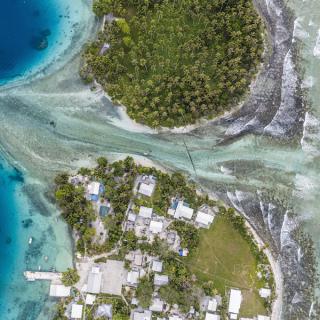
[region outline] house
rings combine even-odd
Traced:
[[[205,316],[205,320],[220,320],[220,315],[214,314],[207,312]]]
[[[200,211],[198,211],[197,214],[195,221],[200,227],[210,228],[209,227],[212,223],[214,219],[214,216],[210,214]]]
[[[183,218],[189,220],[192,218],[194,210],[188,206],[185,202],[181,201],[179,201],[176,209],[174,214],[174,218],[179,219]]]
[[[80,319],[82,318],[83,306],[83,305],[76,304],[72,304],[71,313],[71,319]]]
[[[184,320],[182,318],[176,315],[171,315],[170,317],[169,315],[169,320]]]
[[[271,296],[271,289],[265,288],[261,288],[259,291],[259,295],[263,298],[267,298]]]
[[[230,319],[237,319],[239,312],[242,300],[242,295],[240,290],[238,289],[231,289],[230,292],[229,300],[228,311]]]
[[[70,296],[71,287],[68,287],[61,284],[55,284],[51,283],[50,288],[49,295],[52,297],[66,297]]]
[[[137,311],[133,312],[132,320],[151,320],[152,314],[152,312],[148,310],[145,310],[142,312]]]
[[[147,218],[151,219],[153,211],[153,209],[151,208],[146,207],[142,206],[141,206],[139,210],[139,216],[145,218]]]
[[[96,298],[96,296],[91,294],[87,294],[86,296],[85,303],[87,305],[93,305],[94,302]]]
[[[151,306],[149,307],[150,311],[157,312],[162,312],[164,308],[164,302],[161,300],[157,298],[155,299],[153,299],[152,302]]]
[[[100,183],[94,181],[89,184],[87,188],[88,193],[90,196],[90,200],[94,201],[98,201],[99,197],[100,189]]]
[[[143,255],[139,253],[138,253],[134,255],[134,264],[137,266],[141,266],[143,261]]]
[[[214,298],[210,298],[208,302],[207,311],[210,312],[216,312],[217,310],[218,303],[216,299]]]
[[[129,286],[136,286],[138,284],[140,275],[139,270],[134,270],[134,269],[129,272],[128,273],[127,278],[127,282]]]
[[[268,316],[258,315],[257,318],[257,320],[270,320],[270,317]]]
[[[169,279],[167,275],[163,275],[155,274],[154,279],[154,285],[156,286],[160,286],[167,285],[169,283]]]
[[[161,261],[154,260],[152,263],[152,271],[157,272],[162,272],[163,264]]]
[[[99,215],[102,217],[106,217],[110,211],[110,206],[105,205],[101,205],[99,209]]]
[[[128,214],[128,221],[133,222],[135,222],[137,217],[137,215],[131,212],[131,213]]]
[[[159,221],[152,220],[150,224],[149,229],[153,234],[158,234],[162,232],[163,228],[163,222]]]
[[[88,276],[88,279],[86,292],[96,294],[100,293],[101,284],[102,280],[102,274],[99,267],[93,267],[91,270],[91,271]]]
[[[142,182],[139,186],[138,192],[141,194],[145,195],[146,196],[151,197],[151,195],[152,195],[155,188],[155,183],[151,182],[152,183],[148,183]]]
[[[110,304],[101,304],[103,305],[99,305],[95,314],[95,317],[98,318],[103,318],[112,319],[112,305]]]

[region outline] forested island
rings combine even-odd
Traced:
[[[95,14],[99,17],[103,17],[104,25],[96,40],[86,46],[81,75],[88,83],[96,80],[111,97],[115,104],[120,103],[126,106],[128,115],[138,122],[153,127],[179,127],[194,123],[201,118],[212,118],[229,109],[241,99],[247,90],[261,60],[263,49],[263,30],[261,21],[251,0],[226,0],[170,1],[148,0],[144,1],[122,0],[95,0],[93,6]]]

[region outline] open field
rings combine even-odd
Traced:
[[[240,288],[244,297],[240,312],[242,316],[250,317],[259,314],[266,314],[266,310],[263,303],[263,299],[258,295],[259,280],[256,275],[256,262],[247,243],[227,219],[226,217],[220,216],[215,219],[212,227],[208,230],[202,230],[200,234],[200,242],[198,250],[188,257],[187,264],[200,281],[213,281],[215,286],[222,295],[231,287]]]

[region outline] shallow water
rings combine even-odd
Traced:
[[[302,64],[306,72],[304,85],[309,86],[313,83],[310,93],[312,105],[307,114],[298,119],[294,103],[290,98],[293,88],[290,81],[293,69],[289,67],[288,55],[284,53],[282,83],[280,87],[282,109],[272,110],[270,117],[259,117],[268,111],[261,102],[256,113],[256,119],[241,118],[234,126],[240,128],[243,123],[257,121],[262,129],[256,135],[248,134],[221,144],[229,128],[224,121],[207,125],[188,134],[175,134],[165,133],[157,135],[126,131],[118,114],[101,94],[91,91],[81,83],[77,73],[79,62],[78,58],[69,61],[89,33],[78,31],[76,44],[65,59],[69,62],[65,67],[38,81],[0,90],[0,141],[3,154],[22,171],[27,180],[21,193],[28,203],[22,207],[28,210],[19,212],[19,216],[28,217],[29,206],[35,206],[32,217],[37,223],[32,232],[36,239],[40,239],[44,246],[30,251],[26,243],[31,232],[25,232],[20,257],[34,257],[29,267],[35,268],[39,265],[48,268],[54,265],[62,269],[60,254],[66,257],[66,264],[71,263],[70,242],[63,245],[69,236],[63,223],[55,224],[55,210],[42,195],[52,181],[52,177],[57,171],[75,169],[80,166],[93,164],[95,157],[103,155],[114,157],[128,153],[142,157],[147,152],[148,158],[168,168],[182,170],[208,190],[214,193],[244,213],[255,227],[280,255],[279,259],[291,283],[286,285],[286,295],[285,302],[294,308],[300,304],[309,309],[311,301],[303,298],[301,285],[303,281],[298,276],[304,272],[299,244],[291,237],[291,228],[297,223],[306,222],[305,230],[312,234],[318,249],[320,246],[317,235],[319,228],[319,155],[320,92],[319,87],[320,61],[314,55],[320,25],[318,1],[306,0],[303,5],[299,0],[288,2],[302,20],[296,20],[294,35],[302,41]],[[39,301],[44,301],[47,288],[45,284],[35,284],[40,291],[32,290],[33,286],[22,282],[21,273],[26,264],[18,262],[20,269],[13,274],[17,285],[33,292],[26,300],[18,294],[9,294],[13,299],[22,298],[20,312]],[[303,131],[296,140],[286,137],[292,122],[304,121]],[[277,15],[282,14],[275,1],[267,0],[268,8]],[[283,42],[287,35],[279,26],[277,41]],[[7,319],[26,319],[27,310],[24,315],[8,314]],[[87,13],[82,15],[86,25],[93,25],[87,8]],[[299,216],[296,222],[287,213],[291,209]],[[43,265],[43,256],[50,252],[49,265]],[[267,136],[261,125],[265,126],[273,137]],[[296,269],[290,276],[286,266]],[[28,319],[36,319],[36,312]],[[12,301],[7,306],[12,310]],[[287,111],[292,116],[287,119]]]

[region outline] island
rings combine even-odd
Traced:
[[[106,158],[100,157],[95,168],[82,168],[75,174],[60,173],[55,179],[55,197],[64,219],[71,226],[75,245],[74,267],[60,273],[40,272],[28,273],[29,280],[51,280],[49,296],[60,299],[54,319],[131,319],[136,320],[167,319],[172,320],[195,319],[217,320],[222,319],[242,319],[246,318],[268,320],[275,295],[275,285],[272,270],[263,247],[259,246],[246,224],[245,219],[231,208],[201,192],[181,172],[167,173],[153,167],[148,167],[138,164],[130,157],[110,163]]]
[[[88,83],[94,82],[94,86],[100,85],[112,99],[114,103],[124,105],[129,116],[138,122],[154,128],[165,127],[181,127],[194,123],[201,118],[209,119],[218,116],[237,104],[245,95],[262,59],[263,47],[263,24],[252,2],[247,0],[229,1],[225,0],[177,1],[150,1],[94,0],[94,11],[98,17],[103,17],[103,26],[96,39],[87,46],[83,55],[82,77]]]

